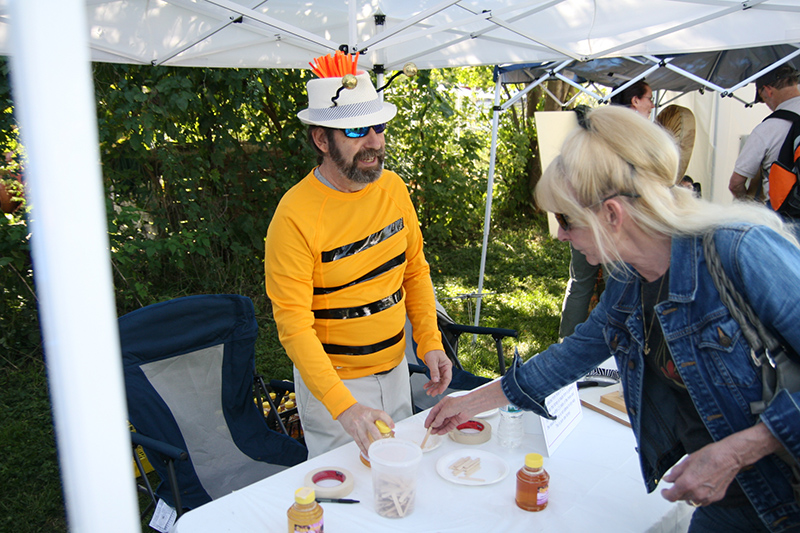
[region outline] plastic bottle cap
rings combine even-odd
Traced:
[[[380,420],[375,420],[375,424],[381,433],[381,434],[385,435],[390,434],[392,430],[389,427],[384,421]]]
[[[295,493],[295,499],[296,503],[301,504],[309,504],[315,500],[315,490],[312,488],[306,487],[302,487],[297,489]]]
[[[507,407],[507,412],[511,413],[515,413],[520,412],[520,409],[517,407],[513,405],[509,404]]]
[[[532,469],[537,469],[542,468],[543,464],[543,456],[537,453],[530,453],[525,455],[525,466]]]

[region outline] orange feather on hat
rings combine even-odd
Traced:
[[[359,53],[353,54],[353,59],[348,61],[346,55],[340,50],[335,53],[334,57],[331,57],[330,54],[318,57],[309,63],[314,73],[320,78],[342,77],[347,74],[356,74]]]

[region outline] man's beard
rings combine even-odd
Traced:
[[[345,160],[335,141],[329,143],[329,154],[338,171],[352,182],[362,184],[368,184],[377,180],[382,175],[385,155],[385,149],[371,149],[365,148],[356,153],[353,158],[349,163]],[[360,169],[358,166],[358,160],[368,160],[373,158],[377,158],[378,163],[377,167],[366,169]]]

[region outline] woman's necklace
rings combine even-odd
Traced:
[[[658,291],[656,295],[655,302],[653,308],[653,313],[650,322],[650,326],[648,329],[645,321],[644,326],[644,346],[643,351],[644,355],[649,355],[650,352],[649,339],[653,329],[656,318],[656,314],[655,305],[659,302],[666,277],[666,273],[662,276]],[[644,296],[644,281],[642,281],[640,285],[641,292],[642,312],[643,321],[645,317]]]

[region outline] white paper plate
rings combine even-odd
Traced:
[[[462,448],[446,455],[439,459],[436,466],[437,471],[442,478],[453,483],[464,485],[471,485],[475,486],[492,484],[498,482],[506,477],[509,472],[509,467],[505,460],[498,456],[492,453],[478,449],[474,449]],[[464,457],[479,458],[481,467],[469,477],[476,479],[463,478],[463,475],[457,477],[453,475],[449,466]]]
[[[472,418],[485,419],[491,417],[499,411],[497,407],[483,412],[482,412],[472,416]],[[456,391],[448,395],[452,397],[462,396],[467,394],[472,391]]]
[[[404,428],[401,430],[396,430],[396,437],[411,441],[417,444],[421,444],[424,439],[427,431],[422,425],[409,428]],[[427,453],[440,447],[443,441],[443,436],[431,434],[425,444],[425,448],[422,449],[423,453]]]

